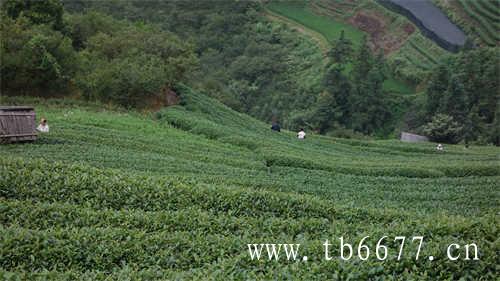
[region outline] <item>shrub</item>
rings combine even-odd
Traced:
[[[456,121],[454,121],[453,117],[445,114],[438,114],[433,117],[432,121],[425,125],[422,130],[424,134],[428,136],[432,140],[437,142],[452,143],[457,143],[461,140],[461,136],[462,128]]]
[[[226,136],[227,133],[223,131],[223,129],[216,126],[207,122],[208,123],[200,123],[195,125],[190,131],[190,132],[195,134],[202,135],[210,139],[218,139],[218,138]]]
[[[234,135],[230,135],[232,136],[225,136],[220,138],[219,141],[226,143],[232,144],[238,146],[245,147],[251,150],[252,150],[256,149],[259,145],[256,140],[246,137]]]
[[[27,23],[25,18],[21,16],[16,20],[10,19],[9,17],[1,16],[0,30],[2,38],[1,37],[0,55],[2,63],[0,65],[2,83],[1,88],[2,92],[10,94],[18,94],[52,95],[61,92],[67,93],[71,88],[71,79],[74,75],[78,64],[78,58],[71,45],[71,40],[58,31],[52,29],[46,25],[39,25],[33,26]]]

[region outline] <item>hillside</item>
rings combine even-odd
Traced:
[[[496,128],[500,118],[497,113],[498,65],[498,48],[476,47],[471,43],[455,55],[447,52],[425,36],[423,31],[404,15],[392,11],[374,0],[256,1],[89,1],[55,0],[46,1],[10,0],[2,2],[0,29],[2,40],[0,47],[1,93],[11,96],[67,97],[118,105],[131,109],[157,109],[175,103],[175,87],[183,84],[214,98],[233,109],[267,123],[278,122],[285,128],[295,131],[302,127],[320,134],[341,137],[393,139],[403,130],[431,136],[433,140],[446,143],[500,144]],[[454,26],[430,1],[427,6],[432,8],[448,26]],[[435,126],[443,120],[448,120],[442,130]]]
[[[327,16],[315,14],[313,10],[308,8],[304,3],[298,2],[270,2],[266,7],[270,13],[275,13],[292,20],[291,26],[298,25],[311,30],[320,34],[324,39],[330,43],[329,49],[338,38],[341,31],[345,32],[347,38],[353,42],[354,49],[360,46],[363,36],[370,35],[348,23],[344,23],[333,18]],[[392,74],[384,84],[384,89],[388,92],[400,94],[413,94],[414,90],[412,86],[402,81],[393,75]],[[375,38],[372,42],[377,42]]]
[[[485,0],[469,1],[463,0],[453,1],[433,0],[433,2],[443,10],[447,12],[448,16],[469,34],[472,36],[474,43],[480,46],[499,46],[500,38],[498,31],[500,28],[500,2],[497,0]]]
[[[465,276],[470,279],[494,280],[496,275],[499,199],[498,147],[462,146],[446,145],[444,153],[436,152],[432,143],[408,144],[392,141],[366,141],[332,138],[311,134],[303,141],[298,141],[293,132],[272,132],[267,124],[232,110],[218,102],[185,86],[177,88],[182,100],[181,105],[168,107],[152,115],[73,100],[22,98],[5,98],[1,104],[34,104],[38,115],[49,119],[51,131],[35,142],[0,146],[0,279],[87,280],[163,280],[167,279],[204,280],[292,279],[297,280],[365,280],[369,279],[418,280],[458,279]],[[388,235],[389,256],[385,262],[376,261],[373,255],[366,262],[356,258],[350,261],[325,260],[321,245],[326,238],[333,241],[342,236],[353,244],[366,235],[373,237],[366,241],[372,251],[379,238]],[[247,243],[301,243],[301,255],[309,255],[309,261],[251,261],[247,251]],[[454,242],[463,244],[475,242],[479,248],[480,261],[449,261],[446,257],[446,246]],[[406,245],[402,261],[397,260],[397,244],[390,242],[397,235],[426,237],[419,260],[415,261],[415,243]],[[428,255],[437,257],[429,262]]]
[[[397,76],[388,81],[387,89],[402,93],[410,93],[412,88],[397,80],[402,78],[417,83],[422,80],[423,73],[436,66],[442,58],[451,54],[426,37],[422,33],[409,19],[386,8],[373,0],[357,0],[347,1],[325,0],[316,0],[314,1],[271,1],[266,7],[272,11],[293,19],[298,23],[317,31],[324,35],[331,42],[337,38],[341,29],[345,29],[347,36],[357,45],[363,35],[368,36],[371,47],[374,51],[383,51]]]

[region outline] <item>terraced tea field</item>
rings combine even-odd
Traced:
[[[473,1],[467,0],[448,1],[440,0],[434,0],[435,3],[442,8],[448,11],[449,16],[459,25],[463,28],[470,34],[474,35],[479,44],[491,46],[498,46],[500,40],[500,36],[498,31],[500,28],[500,1],[496,0],[477,0]]]
[[[406,59],[409,63],[417,69],[422,70],[429,70],[438,65],[440,60],[451,54],[441,48],[425,37],[422,34],[418,33],[412,35],[398,51],[390,56],[390,59],[394,59],[396,57],[402,57]]]
[[[38,116],[46,116],[52,130],[34,143],[1,145],[0,153],[0,280],[248,280],[263,279],[294,280],[420,280],[495,280],[498,267],[498,220],[500,192],[499,148],[474,146],[467,150],[460,146],[446,146],[443,153],[436,152],[432,143],[407,144],[396,141],[365,141],[329,138],[309,134],[305,141],[298,141],[292,132],[271,132],[268,125],[233,111],[211,99],[184,88],[180,90],[184,106],[173,106],[153,114],[128,112],[99,105],[60,100],[9,100],[1,103],[35,104]],[[349,262],[339,259],[325,260],[322,245],[325,239],[336,242],[341,235],[352,244],[368,235],[367,244],[374,252],[378,239],[387,235],[388,256],[385,261],[375,260],[373,251],[369,259],[362,260],[355,256]],[[300,243],[300,253],[309,257],[309,261],[252,261],[247,250],[248,243]],[[451,243],[477,243],[479,260],[447,260],[446,247]],[[419,259],[415,260],[415,244],[407,244],[402,260],[397,260],[398,248],[394,236],[425,236]]]

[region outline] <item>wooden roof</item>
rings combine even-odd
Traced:
[[[30,106],[0,106],[0,111],[19,111],[34,110],[34,108]]]

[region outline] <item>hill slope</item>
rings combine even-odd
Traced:
[[[374,37],[368,32],[364,32],[343,17],[336,17],[326,13],[318,12],[314,2],[306,3],[299,1],[295,2],[271,2],[265,6],[268,13],[278,15],[282,18],[289,19],[287,23],[292,26],[298,26],[311,31],[309,35],[324,49],[325,41],[331,43],[325,48],[330,49],[333,42],[339,38],[341,31],[345,31],[346,36],[353,44],[354,48],[358,48],[364,35]],[[415,93],[411,86],[390,74],[384,85],[384,90],[394,93],[403,94],[410,94]],[[371,43],[377,42],[382,38],[372,38]],[[383,46],[373,46],[374,49],[383,49]],[[315,35],[318,34],[324,39],[315,39],[319,36]],[[270,20],[275,20],[276,18],[271,17]],[[309,3],[313,7],[308,7]]]
[[[359,141],[310,136],[304,141],[298,141],[292,132],[272,133],[266,124],[233,110],[188,88],[180,87],[183,106],[172,106],[150,116],[116,110],[105,110],[100,106],[60,100],[16,100],[36,105],[38,116],[48,117],[52,131],[34,143],[0,145],[0,276],[9,277],[60,279],[176,279],[256,279],[285,278],[321,280],[333,277],[361,279],[398,276],[402,279],[438,279],[443,276],[494,279],[495,267],[499,190],[498,147],[474,147],[466,151],[461,147],[447,146],[444,153],[435,153],[432,144],[405,144],[394,141]],[[326,239],[335,240],[342,235],[354,244],[367,234],[374,238],[366,243],[373,249],[381,236],[426,236],[419,261],[414,261],[415,249],[409,243],[402,261],[396,261],[396,246],[391,242],[388,261],[381,262],[371,258],[366,261],[324,260],[321,243]],[[301,243],[301,254],[310,256],[308,263],[285,261],[278,262],[251,261],[247,251],[247,243]],[[454,242],[477,243],[480,249],[480,261],[449,261],[444,257],[446,245]],[[432,263],[425,258],[431,254],[437,258]]]
[[[346,34],[356,45],[364,33],[368,36],[373,49],[383,51],[400,70],[401,74],[409,76],[411,71],[424,71],[436,65],[439,58],[451,54],[433,42],[422,35],[418,28],[411,23],[407,18],[389,10],[375,1],[367,0],[339,1],[331,0],[317,0],[313,1],[273,2],[265,7],[293,19],[299,19],[300,23],[321,33],[330,40],[336,39],[341,28],[346,30]],[[401,65],[402,60],[406,65]],[[395,60],[399,61],[397,65]]]
[[[469,34],[473,36],[475,43],[485,46],[499,46],[500,38],[498,31],[500,27],[500,2],[497,0],[484,0],[470,1],[462,0],[454,1],[434,0],[432,1],[443,10],[447,12],[448,16]]]

